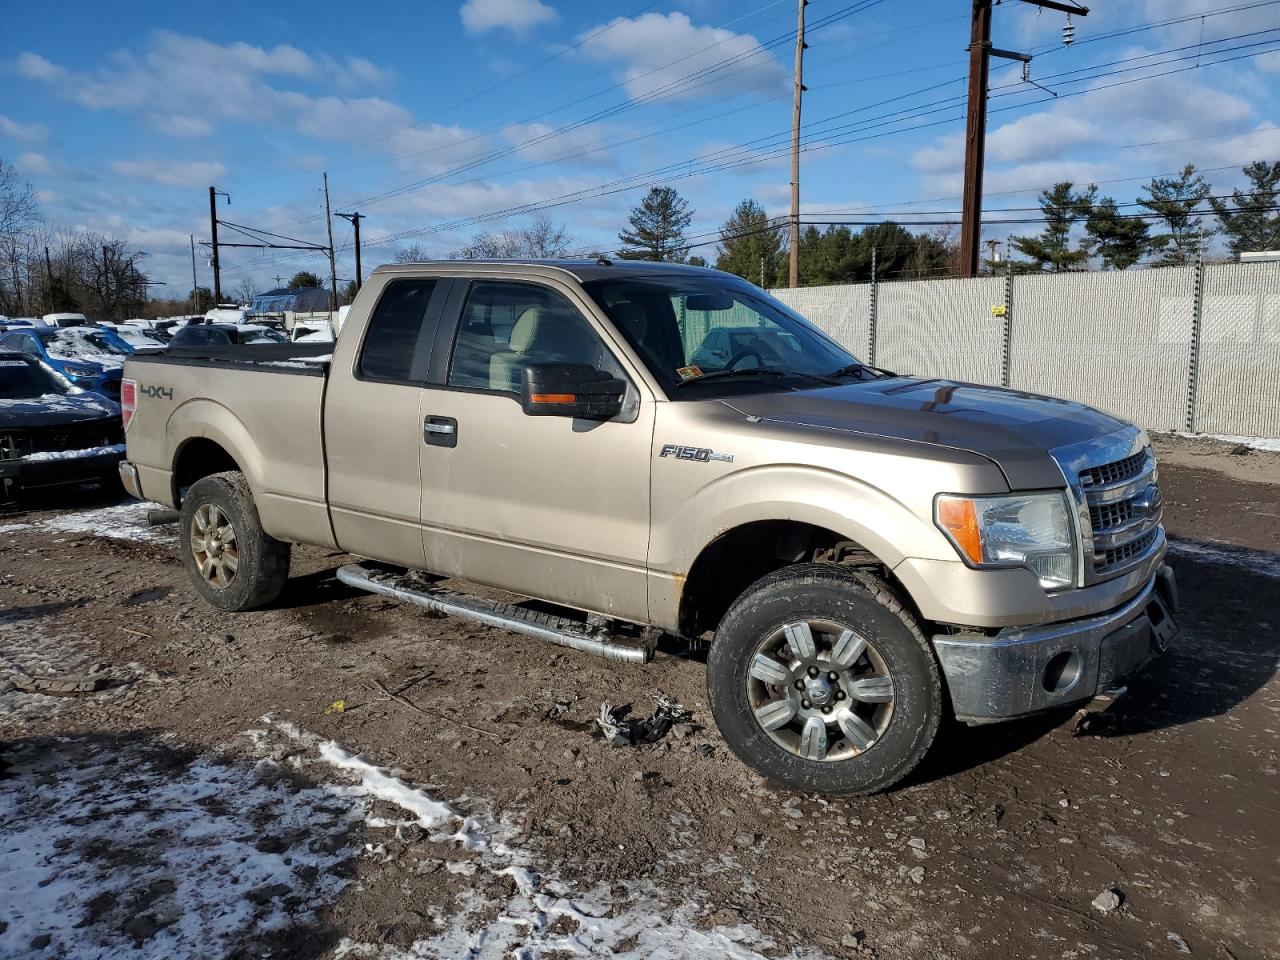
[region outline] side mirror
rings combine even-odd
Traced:
[[[608,420],[620,414],[626,387],[626,383],[586,364],[563,363],[531,365],[523,368],[521,382],[521,406],[527,416],[557,416],[596,420]]]

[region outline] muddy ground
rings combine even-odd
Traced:
[[[1280,957],[1280,611],[1280,455],[1170,438],[1158,443],[1185,628],[1181,646],[1132,683],[1127,696],[1084,723],[1071,711],[988,728],[946,727],[924,768],[891,794],[848,800],[791,794],[760,780],[731,756],[709,721],[700,651],[668,645],[650,666],[619,665],[354,592],[332,577],[344,556],[296,548],[291,585],[272,610],[224,615],[199,602],[176,559],[173,528],[145,528],[139,509],[83,491],[11,507],[0,519],[0,737],[9,771],[0,778],[0,955],[16,957],[570,957],[881,957],[885,958]],[[694,717],[652,745],[611,748],[592,723],[603,700],[647,715],[658,689],[682,702]],[[79,677],[85,690],[23,689],[22,676]],[[1120,906],[1103,913],[1092,901],[1114,890]]]

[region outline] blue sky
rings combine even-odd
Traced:
[[[328,170],[335,210],[363,212],[366,271],[411,241],[442,257],[480,231],[519,225],[526,205],[571,198],[547,211],[583,249],[613,249],[628,211],[654,181],[676,186],[697,210],[690,233],[707,240],[738,200],[751,195],[776,214],[787,210],[793,0],[673,0],[591,3],[574,0],[440,0],[430,3],[135,3],[108,9],[101,4],[13,5],[6,13],[6,43],[0,57],[0,156],[16,164],[37,190],[50,228],[83,228],[121,236],[147,252],[146,270],[182,296],[190,286],[189,234],[208,239],[207,187],[213,183],[233,196],[221,217],[314,242],[325,241],[320,171]],[[1037,190],[1060,179],[1098,182],[1103,193],[1131,202],[1145,179],[1197,162],[1219,193],[1240,184],[1239,165],[1280,156],[1280,2],[1241,0],[1098,0],[1075,24],[1075,45],[1062,47],[1063,15],[1007,0],[995,8],[994,45],[1035,52],[1030,78],[1058,92],[1058,99],[1021,80],[1017,66],[994,71],[985,203],[990,210],[1032,207]],[[803,208],[812,219],[859,219],[883,211],[921,210],[920,219],[944,219],[960,205],[967,0],[812,0],[806,76]],[[225,251],[224,289],[248,278],[261,287],[300,268],[328,272],[314,254]],[[354,275],[347,222],[335,219],[340,278]],[[1014,227],[991,225],[986,235],[1002,238]],[[210,282],[203,253],[200,282]]]

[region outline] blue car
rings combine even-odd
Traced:
[[[109,328],[81,326],[80,327],[48,328],[9,332],[0,337],[0,350],[14,351],[37,358],[68,378],[76,387],[97,392],[114,400],[119,400],[124,361],[135,349]]]

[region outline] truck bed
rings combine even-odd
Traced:
[[[215,451],[228,451],[234,460],[216,469],[240,469],[250,481],[264,528],[276,538],[327,545],[333,541],[327,506],[322,415],[332,343],[176,347],[152,354],[130,356],[123,375],[136,383],[135,411],[126,432],[128,460],[136,466],[147,498],[171,504]]]

